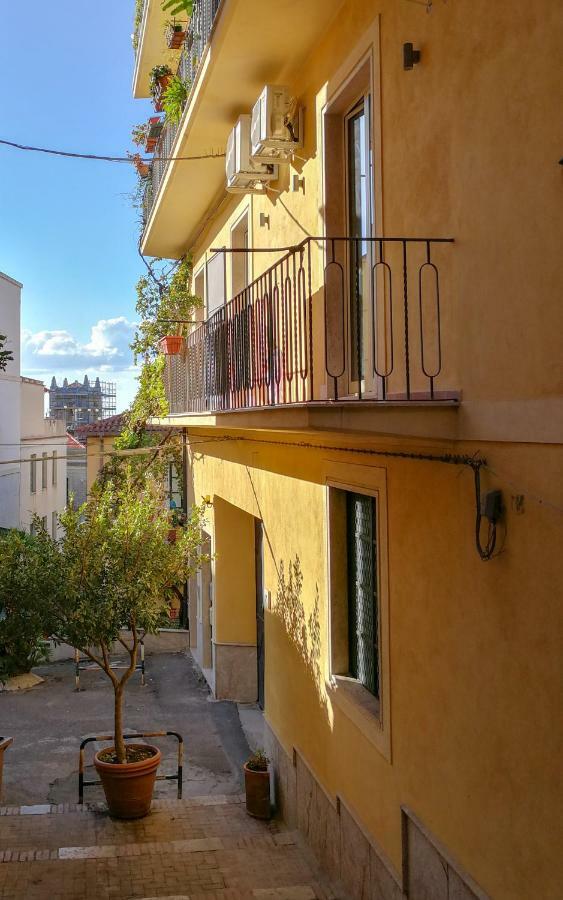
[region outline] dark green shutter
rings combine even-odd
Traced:
[[[378,605],[377,596],[376,502],[373,497],[347,492],[347,538],[348,578],[349,644],[349,667],[350,675],[359,680],[374,696],[379,697]]]

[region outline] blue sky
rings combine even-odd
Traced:
[[[0,270],[25,284],[22,299],[22,374],[46,380],[99,375],[118,382],[117,408],[126,408],[133,396],[136,381],[128,346],[135,317],[135,283],[144,268],[137,254],[137,213],[128,201],[136,180],[132,165],[63,159],[0,147]],[[30,0],[22,5],[0,0],[0,69],[2,78],[0,138],[26,144],[83,152],[124,156],[131,147],[130,128],[150,114],[150,102],[133,100],[131,93],[133,58],[131,39],[134,0],[97,0],[93,3],[59,0],[47,7],[38,0]]]

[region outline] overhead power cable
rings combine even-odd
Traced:
[[[108,156],[104,155],[80,153],[33,146],[24,145],[3,139],[0,139],[0,144],[15,149],[52,155],[62,157],[120,163],[134,164],[133,158],[128,156]],[[179,156],[167,157],[157,156],[150,158],[144,159],[145,162],[156,161],[164,162],[175,161],[193,161],[224,158],[226,154],[223,152],[214,152],[203,154],[196,154],[188,156]]]

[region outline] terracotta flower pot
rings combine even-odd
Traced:
[[[141,761],[123,764],[106,762],[99,759],[100,754],[107,752],[107,748],[97,753],[94,758],[94,765],[101,779],[110,813],[113,817],[123,819],[136,819],[146,816],[150,811],[157,770],[161,760],[161,752],[155,746],[129,743],[128,748],[151,749],[154,755]]]
[[[3,763],[3,759],[5,750],[11,745],[13,741],[13,737],[0,737],[0,799],[2,792],[2,785]]]
[[[166,36],[167,45],[169,49],[179,49],[184,42],[187,31],[185,26],[179,24],[177,25],[169,25],[167,29]]]
[[[162,353],[166,355],[177,355],[182,351],[184,343],[184,338],[176,335],[174,336],[166,336],[160,339],[159,344],[159,348]]]
[[[246,801],[246,809],[248,814],[256,818],[263,819],[269,819],[271,815],[270,792],[270,770],[258,771],[251,769],[245,764],[244,769]]]
[[[150,172],[150,166],[146,163],[145,163],[138,153],[132,157],[133,162],[140,177],[147,177]]]

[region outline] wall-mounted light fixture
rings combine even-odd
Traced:
[[[412,70],[416,64],[420,63],[421,54],[420,50],[414,48],[413,43],[409,42],[403,44],[403,66],[404,70]]]
[[[260,212],[259,219],[259,224],[261,228],[265,227],[270,228],[270,216],[264,212]]]

